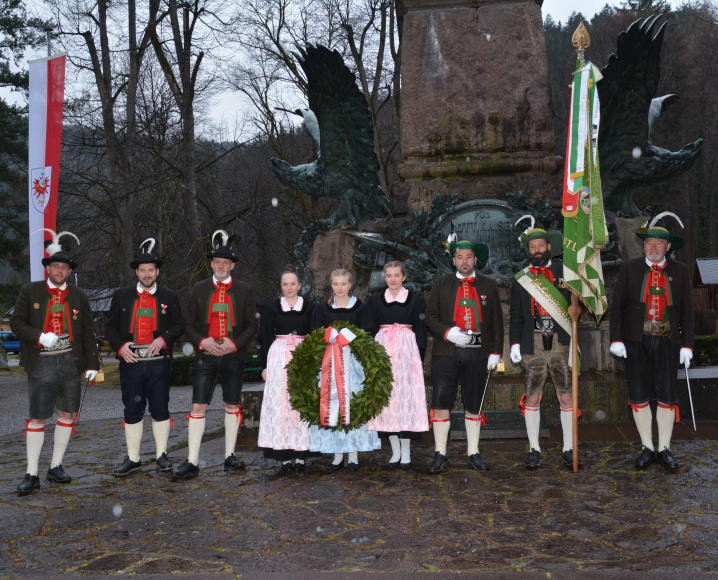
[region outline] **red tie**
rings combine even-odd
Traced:
[[[534,278],[538,277],[539,274],[543,275],[546,279],[553,283],[554,280],[553,273],[549,267],[541,266],[536,267],[530,267],[529,269],[533,274]]]

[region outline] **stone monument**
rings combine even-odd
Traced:
[[[411,210],[426,209],[436,193],[458,193],[461,199],[490,198],[504,199],[508,192],[522,190],[528,194],[554,195],[559,199],[561,157],[555,155],[554,126],[550,107],[546,52],[540,2],[533,0],[404,0],[405,10],[402,35],[402,81],[401,142],[403,161],[400,167],[401,183],[393,190],[394,195],[404,199]]]

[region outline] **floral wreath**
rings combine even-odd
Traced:
[[[390,360],[383,346],[375,341],[368,333],[356,326],[342,320],[337,320],[330,325],[338,331],[346,328],[357,336],[351,343],[351,352],[362,367],[365,375],[362,391],[351,396],[351,414],[349,423],[344,425],[340,422],[334,427],[320,427],[325,429],[349,431],[360,427],[379,414],[388,404],[392,389],[393,379]],[[288,390],[291,405],[300,415],[302,420],[306,421],[311,425],[320,426],[320,390],[318,386],[318,377],[327,345],[324,340],[326,328],[320,327],[309,334],[295,349],[291,361],[287,364]]]

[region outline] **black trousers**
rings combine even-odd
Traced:
[[[625,342],[627,357],[625,361],[625,371],[628,384],[630,401],[634,403],[643,403],[651,399],[668,404],[677,404],[676,388],[680,346],[674,343],[667,337],[644,335],[641,342]]]
[[[151,417],[156,421],[164,421],[170,418],[168,407],[171,372],[171,366],[170,357],[162,359],[142,362],[128,363],[123,360],[120,361],[120,374],[122,397],[125,408],[124,413],[124,419],[127,424],[134,424],[141,421],[145,413],[145,409],[148,404]]]
[[[487,363],[489,354],[484,348],[460,348],[456,347],[452,356],[433,356],[431,363],[432,391],[432,408],[440,410],[451,410],[454,405],[459,384],[461,384],[462,399],[465,411],[474,414],[479,414],[482,395],[488,372]]]

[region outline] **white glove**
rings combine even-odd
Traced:
[[[513,363],[517,364],[521,362],[522,358],[520,350],[520,344],[515,344],[511,346],[510,353],[510,358]]]
[[[488,358],[487,366],[487,370],[491,371],[496,369],[497,366],[501,358],[499,354],[490,354]]]
[[[98,370],[87,370],[85,373],[85,379],[89,381],[89,382],[93,382],[98,374]]]
[[[610,346],[610,352],[614,355],[621,358],[627,358],[627,354],[626,349],[624,343],[619,341],[620,342],[613,342]]]
[[[51,348],[57,343],[59,339],[58,335],[52,332],[47,333],[41,333],[40,338],[39,336],[38,342],[42,345],[47,348]]]
[[[466,333],[461,332],[460,328],[456,326],[451,328],[448,332],[446,336],[447,340],[455,344],[455,345],[464,346],[469,344],[471,340],[471,336]]]
[[[693,357],[693,351],[689,348],[684,347],[680,349],[679,358],[680,364],[685,366],[686,368],[689,367]]]

